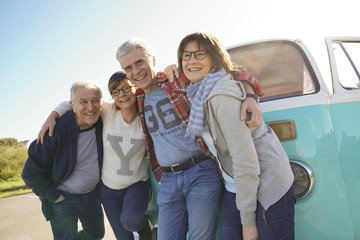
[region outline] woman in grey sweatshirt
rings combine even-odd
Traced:
[[[235,70],[226,51],[214,36],[198,32],[186,36],[181,42],[178,49],[178,59],[179,69],[187,78],[181,77],[175,80],[174,85],[188,85],[187,90],[188,98],[191,103],[191,111],[187,134],[192,135],[200,134],[209,147],[215,151],[221,166],[225,183],[225,190],[222,215],[222,239],[294,239],[294,214],[295,196],[292,186],[294,178],[287,155],[273,130],[262,121],[260,126],[253,128],[247,128],[245,121],[240,120],[241,104],[247,95],[241,83],[233,80],[232,74]]]

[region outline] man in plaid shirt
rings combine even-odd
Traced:
[[[177,88],[168,81],[164,73],[155,71],[155,58],[149,45],[140,39],[132,39],[122,44],[117,51],[117,58],[128,77],[138,88],[138,106],[145,137],[145,141],[150,158],[153,174],[160,183],[160,191],[158,195],[159,214],[158,225],[158,240],[179,239],[185,239],[188,231],[190,239],[215,239],[219,199],[222,185],[219,168],[216,160],[202,140],[200,136],[193,137],[185,136],[190,114],[190,105],[184,88]],[[247,80],[250,84],[245,84],[247,92],[253,93],[252,84],[256,86],[256,93],[261,95],[261,89],[256,79],[244,69],[236,76],[237,80]],[[247,110],[252,112],[253,119],[261,119],[261,112],[255,99],[247,98],[244,103],[248,106]],[[256,124],[257,120],[252,120]]]

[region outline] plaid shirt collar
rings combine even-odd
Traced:
[[[156,74],[157,80],[155,84],[160,88],[164,89],[172,106],[179,117],[185,125],[187,127],[189,119],[190,113],[190,104],[186,96],[186,92],[184,87],[175,87],[175,85],[170,83],[163,72],[160,72]],[[144,113],[143,109],[145,96],[143,90],[139,89],[137,91],[138,104],[140,116]]]

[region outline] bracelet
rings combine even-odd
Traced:
[[[249,93],[246,93],[246,97],[254,98],[259,104],[259,99],[260,99],[257,95]]]

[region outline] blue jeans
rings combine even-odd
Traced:
[[[146,224],[148,224],[148,220],[146,212],[148,206],[150,185],[149,180],[146,181],[140,181],[125,189],[117,190],[112,189],[106,186],[101,181],[100,190],[100,197],[107,217],[117,239],[126,240],[134,240],[133,232],[138,231]]]
[[[194,240],[210,240],[215,239],[215,235],[217,226],[218,204],[222,185],[219,172],[216,164],[214,160],[208,159],[180,173],[167,173],[163,172],[162,178],[160,184],[160,190],[158,194],[157,202],[159,206],[158,229],[158,240],[181,240],[186,239],[187,231],[189,239]]]
[[[52,208],[54,216],[50,221],[54,238],[56,240],[88,239],[94,240],[103,238],[105,231],[103,213],[99,197],[97,191],[96,190],[85,194],[77,194],[63,193],[66,199],[58,203],[54,203]],[[84,229],[78,232],[78,219],[81,223],[83,228]]]
[[[295,194],[292,186],[285,195],[277,202],[271,206],[265,211],[261,204],[257,201],[256,219],[257,229],[260,240],[264,239],[269,240],[294,239],[294,220]],[[242,234],[242,228],[240,214],[236,206],[236,194],[225,190],[224,196],[222,216],[222,226],[221,239],[224,240],[243,239]]]

